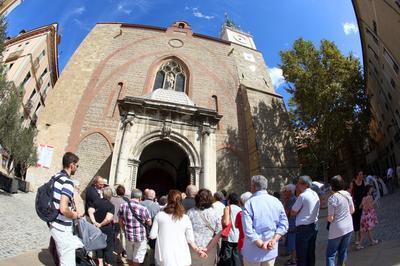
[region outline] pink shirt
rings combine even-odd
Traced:
[[[371,195],[367,195],[369,196],[365,196],[362,200],[361,206],[363,211],[366,211],[374,208],[373,203],[373,199]]]

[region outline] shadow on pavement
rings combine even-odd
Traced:
[[[0,195],[12,197],[12,194],[4,191],[0,189]]]
[[[48,249],[42,249],[38,254],[38,258],[40,262],[44,265],[49,266],[53,266],[56,264],[53,261],[52,257]]]

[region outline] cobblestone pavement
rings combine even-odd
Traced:
[[[376,210],[379,223],[374,229],[375,238],[385,242],[395,240],[400,240],[400,225],[399,221],[400,215],[400,190],[398,190],[394,193],[386,196],[380,199],[378,208]],[[326,229],[326,222],[327,210],[323,208],[320,212],[319,225],[319,229],[316,247],[316,255],[317,265],[325,265],[325,254],[328,236],[328,232]],[[355,250],[354,244],[352,244],[350,248],[349,259],[349,265],[357,265],[355,264],[350,264],[352,257],[357,260],[360,252]],[[367,247],[366,251],[370,252],[379,251],[380,245],[372,247]],[[277,261],[276,265],[282,265],[288,257],[279,257]],[[399,265],[400,263],[400,255],[399,257]]]
[[[31,251],[37,251],[40,258],[40,250],[48,246],[49,234],[46,224],[37,217],[34,208],[35,193],[23,193],[11,195],[4,193],[0,190],[0,265],[2,260],[22,254]],[[397,192],[381,199],[377,211],[379,223],[376,228],[375,233],[376,237],[383,241],[383,245],[379,245],[372,247],[367,247],[363,252],[355,251],[354,245],[350,248],[349,261],[348,265],[359,265],[359,263],[367,254],[379,254],[386,243],[396,246],[393,252],[397,251],[397,245],[400,253],[400,245],[392,240],[400,240],[400,223],[398,222],[400,217],[400,189]],[[325,252],[327,240],[326,219],[326,210],[321,210],[320,225],[316,249],[317,265],[325,265]],[[280,256],[277,260],[276,265],[283,265],[287,257]],[[400,265],[400,257],[398,258],[399,264],[390,263],[390,265]],[[34,265],[42,265],[41,263]]]
[[[39,219],[34,209],[35,193],[27,193],[9,194],[5,193],[0,190],[0,260],[18,255],[19,254],[32,250],[36,250],[47,246],[50,238],[46,223]]]

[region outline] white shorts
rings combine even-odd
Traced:
[[[249,262],[244,259],[244,266],[274,266],[276,258],[266,261],[258,263],[253,263]]]
[[[146,240],[139,242],[133,242],[126,240],[126,247],[127,259],[130,260],[131,260],[136,263],[143,263],[145,257],[147,252],[147,240]]]

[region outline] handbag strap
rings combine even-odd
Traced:
[[[344,195],[338,191],[337,192],[337,193],[347,200],[348,206],[350,211],[350,203],[348,198]]]
[[[143,220],[138,217],[130,203],[130,202],[127,198],[123,197],[123,200],[128,203],[127,204],[131,212],[133,217],[143,226],[144,226],[145,229],[147,229],[147,225],[145,224]]]
[[[233,223],[234,220],[232,214],[231,205],[229,205],[229,211],[230,223]]]
[[[215,234],[215,231],[205,217],[204,217],[202,212],[198,210],[198,212],[201,218],[205,224],[208,229],[214,234]]]

